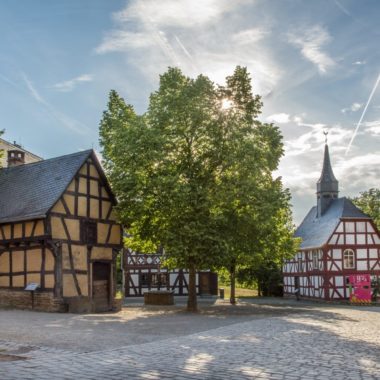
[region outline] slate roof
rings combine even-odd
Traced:
[[[318,248],[326,244],[329,238],[334,231],[340,221],[341,218],[355,218],[372,219],[367,215],[365,214],[352,203],[349,199],[343,197],[341,198],[333,199],[329,207],[321,217],[317,218],[317,206],[312,207],[308,214],[297,229],[294,236],[302,238],[301,249]]]
[[[80,152],[71,154],[28,164],[7,168],[0,169],[0,223],[19,221],[45,217],[50,208],[55,204],[72,180],[77,172],[90,155],[96,156],[91,149]]]

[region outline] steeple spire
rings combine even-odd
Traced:
[[[327,142],[327,137],[326,138],[324,153],[324,156],[322,172],[320,177],[317,183],[317,197],[318,217],[322,216],[329,206],[332,200],[338,198],[339,186],[338,182],[335,177],[332,170]]]

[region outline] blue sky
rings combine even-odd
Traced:
[[[191,77],[203,72],[219,84],[238,64],[247,66],[253,77],[254,92],[262,95],[264,106],[261,121],[272,121],[282,129],[286,151],[278,173],[292,192],[295,221],[299,222],[315,202],[315,184],[320,174],[324,137],[322,131],[329,130],[329,143],[334,172],[340,183],[341,195],[354,195],[371,187],[380,187],[380,89],[376,85],[380,70],[380,31],[378,24],[380,17],[380,3],[376,0],[270,0],[140,0],[136,1],[80,0],[51,1],[1,0],[0,5],[0,127],[6,130],[5,139],[21,142],[26,149],[47,158],[92,147],[98,150],[98,125],[106,105],[109,89],[115,89],[140,112],[145,112],[149,93],[157,88],[158,76],[169,66],[178,66]],[[362,120],[348,153],[347,148],[362,115]],[[374,95],[366,105],[372,91]]]

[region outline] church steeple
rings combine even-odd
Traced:
[[[338,182],[335,177],[332,169],[330,159],[328,146],[326,141],[325,145],[323,165],[322,172],[320,177],[317,183],[317,199],[318,217],[322,216],[329,206],[332,200],[337,198],[339,190],[338,191],[339,186]]]

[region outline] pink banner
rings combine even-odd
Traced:
[[[350,302],[371,302],[371,278],[370,274],[359,274],[355,275],[349,275],[350,289]]]

